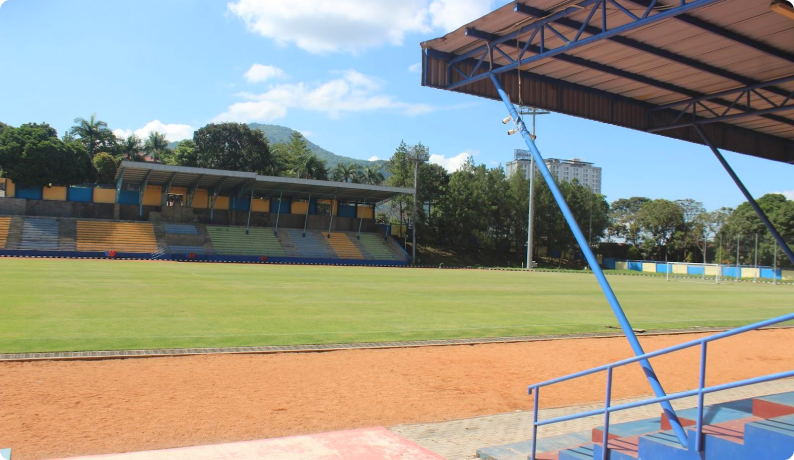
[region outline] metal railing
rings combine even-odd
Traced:
[[[534,394],[533,428],[530,459],[535,460],[536,455],[538,427],[581,418],[599,415],[604,415],[603,436],[602,440],[603,448],[602,460],[608,458],[609,425],[611,413],[692,396],[698,396],[695,445],[698,452],[702,451],[703,407],[705,394],[786,378],[794,377],[794,370],[709,387],[705,387],[707,343],[781,323],[794,320],[794,313],[782,316],[720,333],[710,336],[612,363],[529,386],[529,394]],[[612,369],[700,345],[700,363],[699,384],[697,389],[685,391],[654,398],[613,406],[611,404],[612,382],[613,370]],[[603,408],[555,418],[539,421],[538,417],[540,388],[596,373],[606,371],[607,375],[605,404]],[[684,448],[689,447],[681,443]]]

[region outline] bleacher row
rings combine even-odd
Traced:
[[[311,259],[334,259],[388,261],[402,261],[406,258],[380,235],[372,233],[334,232],[330,233],[314,230],[280,229],[276,233],[273,228],[253,227],[247,230],[243,227],[181,224],[155,224],[147,222],[133,222],[27,217],[0,217],[0,250],[107,252],[111,251],[123,253],[163,253],[194,257],[198,255],[223,255],[279,257]]]

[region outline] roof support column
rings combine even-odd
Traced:
[[[145,175],[142,183],[139,189],[139,219],[142,219],[142,214],[143,200],[145,195],[145,191],[148,185],[148,182],[151,174],[151,170],[148,170]]]
[[[633,329],[599,264],[586,237],[584,236],[535,143],[496,75],[490,73],[490,78],[516,126],[520,132],[533,156],[534,162],[545,180],[580,247],[589,265],[596,277],[615,315],[635,354],[640,355],[645,353],[635,334]],[[679,441],[686,447],[688,437],[669,401],[664,401],[661,405]],[[649,361],[645,359],[639,362],[646,376],[657,397],[667,396]],[[533,436],[532,444],[531,459],[535,460],[536,440]]]
[[[210,201],[210,219],[212,223],[214,216],[214,207],[220,190],[223,184],[226,179],[227,178],[223,177],[213,186],[211,195],[208,196],[208,200]],[[231,218],[231,213],[230,216]]]
[[[360,219],[359,227],[357,235],[357,239],[359,239],[360,241],[360,237],[363,221],[363,214],[364,216],[363,209],[362,210],[362,211]],[[363,204],[365,208],[366,206],[366,200],[365,198]]]
[[[118,173],[119,177],[116,183],[115,192],[115,203],[117,204],[119,203],[120,193],[122,186],[123,182],[123,178],[124,168],[121,168]]]
[[[336,202],[337,195],[334,195],[334,199],[331,201],[330,212],[330,221],[329,225],[328,236],[327,236],[330,240],[333,221],[334,213],[334,205]]]
[[[306,213],[304,226],[303,233],[303,237],[307,236],[306,235],[307,225],[308,223],[309,209],[311,205],[311,193],[309,193],[309,194]]]
[[[194,200],[199,184],[205,175],[199,175],[198,177],[188,190],[187,206],[192,208]]]
[[[175,171],[170,177],[168,181],[164,186],[162,190],[161,205],[161,207],[165,207],[167,204],[167,198],[173,183],[174,179],[175,178],[177,173]]]
[[[283,189],[281,189],[279,195],[279,202],[278,206],[276,223],[274,231],[274,236],[278,236],[278,225],[280,216],[280,212],[282,205]],[[272,204],[272,199],[271,202]]]
[[[247,234],[248,236],[250,227],[251,215],[253,205],[254,191],[252,187],[250,198],[248,216],[246,230],[246,236]]]
[[[694,125],[695,130],[709,147],[744,195],[759,217],[781,247],[791,262],[794,263],[794,254],[791,249],[764,212],[760,207],[748,190],[717,148],[712,144],[710,140],[705,134],[700,126]]]

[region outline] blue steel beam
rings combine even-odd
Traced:
[[[640,356],[645,353],[632,327],[602,270],[591,248],[587,239],[582,232],[553,177],[545,163],[531,136],[496,75],[490,74],[491,79],[499,95],[513,119],[526,144],[533,156],[535,164],[549,187],[556,201],[601,287],[612,310],[615,315],[635,354]],[[649,361],[643,359],[640,364],[657,398],[665,396],[664,390]],[[669,402],[664,402],[662,407],[670,422],[680,442],[686,443],[687,436],[680,423],[676,414]]]
[[[785,111],[794,111],[794,105],[788,105],[786,106],[780,106],[766,109],[750,111],[738,114],[718,116],[709,118],[700,118],[687,122],[678,123],[670,125],[648,129],[648,131],[653,133],[663,131],[675,129],[692,126],[696,126],[719,122],[728,122],[755,116],[762,116]]]
[[[561,53],[553,57],[558,60],[612,75],[687,96],[693,100],[714,99],[710,102],[726,107],[733,108],[747,112],[757,112],[752,107],[732,101],[718,98],[719,95],[708,95],[673,84],[579,57]],[[506,42],[501,42],[499,46],[520,49],[521,53],[519,57],[526,51],[539,55],[544,51],[540,47],[516,39],[516,41]],[[466,28],[465,35],[494,43],[501,37],[472,28]],[[772,110],[765,113],[755,113],[751,116],[760,116],[776,122],[794,126],[794,120],[772,114],[780,110]],[[452,64],[451,68],[461,74],[466,79],[471,79],[483,63],[484,53],[469,76]],[[768,92],[773,84],[753,81],[751,88],[765,87]],[[774,93],[786,97],[790,96],[791,92],[778,88]],[[724,92],[730,94],[744,90],[742,88]],[[503,51],[495,45],[492,45],[496,50],[504,55]],[[791,79],[780,79],[775,82],[786,82]],[[494,71],[505,66],[494,66]],[[680,101],[672,105],[680,105]]]
[[[540,60],[550,58],[599,41],[630,32],[638,28],[644,27],[723,0],[691,0],[689,4],[682,1],[680,5],[672,6],[665,10],[656,14],[647,16],[618,27],[611,29],[607,29],[595,35],[579,39],[553,49],[548,49],[542,45],[541,53],[503,66],[497,69],[492,70],[492,73],[503,73]],[[518,37],[534,30],[545,26],[552,18],[557,19],[555,14],[548,18],[529,25],[489,43],[490,47],[509,41],[514,40]],[[489,74],[484,73],[473,76],[450,85],[446,88],[452,90],[468,84],[488,78]],[[583,6],[589,6],[602,2],[594,0],[587,0],[578,5]],[[453,64],[458,60],[462,60],[471,56],[467,53],[449,61],[449,64]],[[475,49],[481,53],[484,49],[488,49],[488,45]]]
[[[730,40],[769,55],[794,64],[794,54],[788,52],[762,42],[724,28],[704,20],[687,14],[676,16],[677,20],[699,28],[710,33]],[[655,3],[656,0],[625,0],[645,8],[653,1]]]
[[[750,86],[761,82],[755,80],[719,67],[715,66],[666,50],[623,36],[615,36],[607,40],[649,54],[727,79]],[[595,35],[601,32],[599,28],[567,18],[562,18],[553,22],[565,27]],[[516,2],[514,7],[514,11],[536,18],[543,18],[549,16],[550,12]],[[787,91],[780,88],[769,87],[767,91],[783,96],[787,96]]]
[[[758,204],[732,168],[718,149],[713,144],[703,131],[700,126],[695,125],[694,128],[703,140],[709,147],[744,195],[759,217],[778,243],[792,263],[794,263],[794,253]]]

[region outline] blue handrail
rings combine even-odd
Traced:
[[[657,403],[666,402],[690,396],[698,396],[698,402],[696,428],[696,449],[699,453],[702,449],[702,426],[704,395],[710,393],[794,376],[794,370],[709,387],[705,387],[705,380],[707,343],[781,323],[794,320],[794,313],[782,316],[727,331],[710,336],[630,358],[576,373],[528,386],[529,394],[534,394],[532,449],[530,459],[535,460],[537,436],[537,427],[597,415],[604,414],[603,445],[603,459],[607,459],[608,449],[609,417],[611,413]],[[699,345],[701,349],[699,384],[697,389],[685,391],[645,400],[615,406],[611,406],[611,393],[613,369],[619,367]],[[604,408],[545,420],[538,421],[539,399],[539,388],[597,373],[607,371],[606,395]]]

